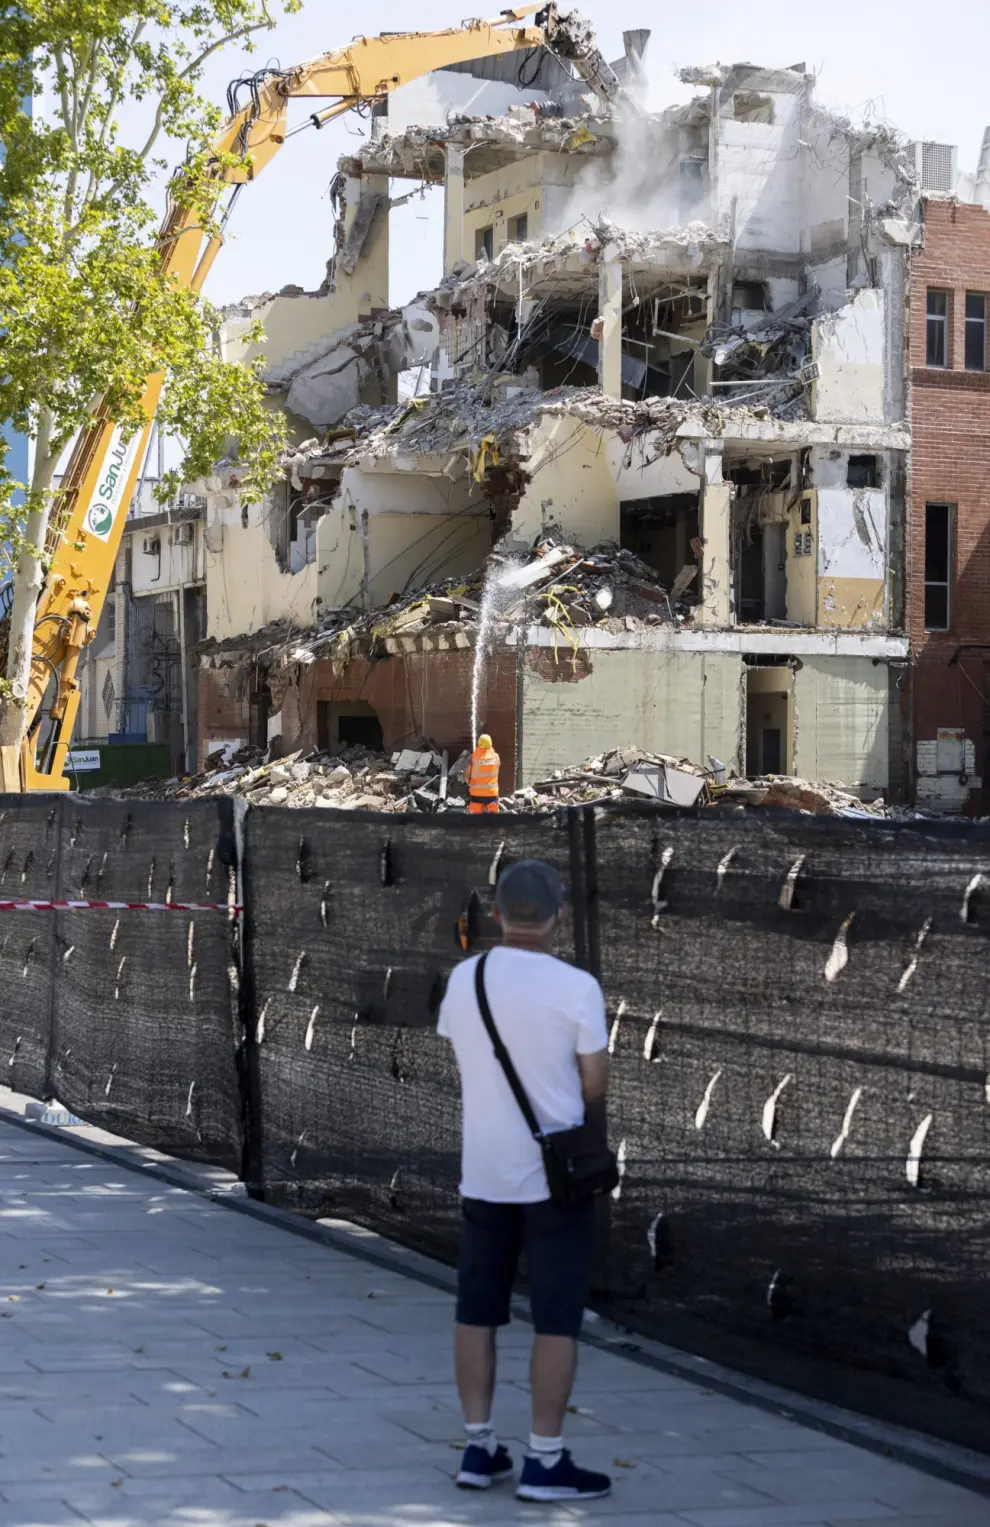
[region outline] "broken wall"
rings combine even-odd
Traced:
[[[317,529],[318,594],[324,610],[358,600],[365,609],[385,604],[395,595],[443,577],[473,574],[491,550],[491,512],[480,486],[455,462],[458,475],[445,475],[434,462],[405,457],[402,470],[369,464],[344,468],[339,495]]]
[[[717,194],[719,217],[734,225],[737,248],[798,254],[801,245],[803,167],[801,147],[803,107],[806,89],[802,78],[796,76],[793,90],[787,90],[754,72],[752,83],[723,100],[718,126],[719,141]],[[773,122],[737,120],[734,114],[734,99],[757,92],[771,103]]]
[[[514,241],[513,220],[523,215],[527,218],[526,238],[531,241],[560,231],[564,225],[559,219],[571,196],[582,162],[563,154],[552,154],[542,151],[502,165],[483,175],[472,176],[465,182],[464,257],[469,263],[477,257],[479,232],[490,225],[493,231],[493,254],[497,258],[506,245]]]
[[[370,706],[381,724],[385,753],[426,743],[448,751],[451,762],[471,745],[470,700],[474,653],[461,633],[462,647],[453,636],[435,636],[432,641],[445,643],[446,650],[422,650],[422,638],[408,639],[409,651],[377,658],[359,654],[341,665],[324,658],[296,670],[275,681],[284,752],[315,749],[320,742],[321,707]],[[516,653],[504,648],[492,650],[483,670],[479,699],[480,723],[491,733],[501,760],[500,787],[505,794],[516,787]],[[401,649],[405,645],[401,636],[396,639]]]
[[[230,489],[210,492],[205,526],[207,635],[219,641],[256,630],[283,619],[304,627],[313,624],[317,590],[317,564],[311,561],[295,574],[281,571],[267,524],[267,518],[277,512],[272,495],[258,504],[241,507],[237,491]]]
[[[731,769],[741,767],[743,667],[740,655],[582,648],[576,655],[561,642],[555,655],[552,648],[528,648],[522,667],[520,729],[521,784],[529,784],[577,761],[622,745],[688,758],[700,764],[713,754]]]
[[[794,772],[804,779],[841,782],[849,789],[878,793],[887,788],[889,765],[889,690],[887,665],[868,658],[828,657],[804,657],[794,676],[795,741]]]
[[[849,452],[817,450],[812,452],[812,475],[816,484],[818,548],[818,624],[823,627],[862,628],[881,631],[887,627],[887,605],[889,457],[881,457],[885,486],[873,489],[847,486]]]
[[[850,303],[817,319],[812,326],[812,359],[818,363],[820,373],[812,388],[812,418],[823,421],[881,424],[885,422],[886,361],[886,328],[884,291],[880,288],[868,288],[857,293]]]
[[[847,285],[847,249],[849,226],[849,194],[850,148],[847,134],[829,113],[813,109],[806,115],[802,135],[806,146],[803,155],[803,177],[806,213],[801,247],[809,259],[815,281],[826,297],[836,292],[844,292]]]
[[[529,435],[525,466],[528,482],[512,519],[510,542],[528,546],[554,526],[562,530],[574,545],[589,547],[604,539],[618,541],[620,532],[619,495],[601,430],[596,430],[571,417],[545,415]]]

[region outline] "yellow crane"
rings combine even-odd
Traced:
[[[63,480],[46,542],[51,561],[36,613],[26,735],[20,748],[0,748],[0,785],[7,791],[59,790],[69,788],[64,769],[80,699],[77,671],[81,651],[95,636],[165,377],[149,376],[142,401],[146,425],[127,439],[104,403],[96,407],[90,426],[79,435]],[[334,102],[310,116],[316,127],[358,106],[375,104],[409,81],[444,66],[497,55],[546,48],[568,61],[605,102],[619,95],[619,81],[598,52],[589,28],[576,16],[559,16],[553,4],[514,7],[490,21],[471,21],[447,30],[358,38],[349,45],[289,69],[272,71],[253,80],[250,103],[228,119],[215,142],[217,195],[256,178],[287,140],[288,100],[299,97]],[[163,272],[199,291],[223,242],[221,235],[207,236],[195,210],[171,205],[158,239]],[[233,167],[222,160],[233,155],[238,159]]]

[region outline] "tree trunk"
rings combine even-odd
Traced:
[[[15,568],[6,675],[11,693],[0,697],[0,769],[3,787],[8,790],[18,788],[11,777],[11,751],[19,747],[27,728],[26,700],[30,678],[36,609],[44,578],[40,554],[44,548],[51,507],[51,487],[57,462],[52,450],[53,419],[48,412],[41,419],[35,442],[35,462],[23,533],[30,548],[22,551]]]

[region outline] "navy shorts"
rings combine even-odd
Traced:
[[[509,1324],[511,1296],[522,1252],[526,1252],[533,1323],[537,1334],[578,1337],[588,1297],[595,1242],[594,1203],[564,1209],[550,1201],[518,1205],[464,1199],[458,1275],[457,1321],[461,1324],[492,1329]]]

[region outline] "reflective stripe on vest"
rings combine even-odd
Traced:
[[[492,750],[476,750],[472,755],[468,781],[471,796],[498,797],[499,756]]]

